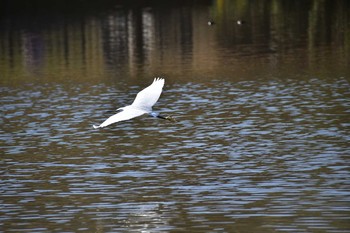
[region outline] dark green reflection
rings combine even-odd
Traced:
[[[157,75],[165,75],[180,79],[184,77],[211,78],[238,78],[248,79],[266,75],[279,76],[309,74],[320,76],[345,76],[349,74],[347,62],[349,58],[349,1],[261,1],[255,2],[243,0],[229,1],[220,0],[216,1],[177,1],[168,5],[161,1],[131,2],[115,1],[88,1],[83,5],[78,1],[54,1],[50,4],[46,1],[23,2],[19,1],[4,1],[2,7],[3,16],[0,21],[0,68],[2,72],[1,84],[5,84],[39,81],[73,80],[77,82],[96,82],[124,78],[147,77]],[[214,26],[208,26],[208,20],[215,22]],[[236,23],[243,20],[243,24]]]

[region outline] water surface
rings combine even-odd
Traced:
[[[199,1],[167,5],[152,1],[146,4],[122,4],[85,7],[79,11],[72,5],[46,9],[2,16],[1,22],[0,45],[1,93],[0,142],[1,154],[0,231],[9,232],[225,232],[348,232],[350,228],[349,132],[350,92],[348,59],[349,55],[347,35],[349,31],[348,1],[297,1],[288,4],[283,1],[265,1],[261,3],[250,3],[246,1]],[[166,81],[163,93],[154,109],[165,115],[173,115],[179,122],[173,123],[146,116],[119,123],[100,130],[93,129],[91,125],[101,123],[118,108],[131,103],[138,91],[150,84],[155,76],[164,76]],[[236,25],[236,19],[244,19],[244,25]],[[208,27],[208,19],[216,23]],[[16,8],[10,4],[7,12]]]

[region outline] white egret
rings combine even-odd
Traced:
[[[152,111],[152,107],[158,100],[161,94],[164,83],[164,78],[155,78],[152,84],[138,93],[134,101],[131,105],[117,109],[117,110],[121,110],[120,112],[107,118],[103,123],[98,126],[93,125],[94,129],[105,127],[114,123],[131,119],[140,116],[144,114],[148,114],[154,117],[175,121],[175,119],[169,116],[164,117]]]

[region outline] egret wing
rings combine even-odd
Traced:
[[[138,93],[133,103],[132,104],[133,107],[146,110],[151,112],[152,107],[158,100],[161,94],[163,86],[164,86],[164,79],[160,78],[155,78],[152,84]]]
[[[140,110],[136,109],[128,108],[116,114],[111,116],[104,121],[101,125],[97,126],[93,125],[94,129],[98,128],[105,127],[109,125],[114,123],[131,119],[142,115],[145,114],[145,111]]]

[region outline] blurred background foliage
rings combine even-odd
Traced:
[[[4,0],[0,2],[0,67],[3,77],[1,81],[45,76],[64,79],[81,76],[87,79],[98,79],[111,75],[106,70],[123,73],[132,76],[143,74],[152,75],[157,72],[169,75],[170,70],[176,75],[182,75],[181,71],[177,74],[173,64],[177,64],[178,70],[190,69],[195,72],[208,72],[208,67],[218,67],[228,56],[236,60],[233,65],[238,67],[242,65],[239,61],[245,56],[250,56],[249,60],[243,58],[244,63],[251,62],[259,63],[265,60],[277,60],[277,65],[281,65],[281,58],[288,56],[301,56],[316,69],[332,60],[330,64],[339,64],[334,67],[348,73],[350,33],[350,0],[298,0],[294,1],[278,0],[255,1],[241,0],[195,0],[161,1],[155,0],[123,1],[113,0],[88,1],[76,0],[52,1],[34,0],[30,1]],[[207,20],[212,20],[216,24],[208,30]],[[236,21],[242,21],[243,25],[238,25]]]

